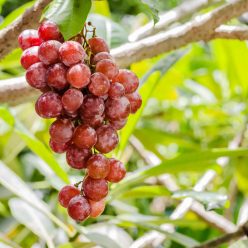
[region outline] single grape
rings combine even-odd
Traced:
[[[117,65],[112,60],[108,59],[102,59],[104,60],[100,60],[96,65],[96,72],[100,72],[102,73],[106,76],[111,80],[112,79],[118,75],[118,70],[119,72]]]
[[[67,87],[68,85],[68,83],[66,77],[67,68],[62,63],[58,63],[49,67],[47,71],[47,82],[49,86],[54,88],[58,90],[61,90]]]
[[[108,93],[108,96],[111,98],[119,98],[125,95],[125,89],[123,85],[119,83],[111,83]]]
[[[96,72],[97,73],[92,74],[90,79],[90,83],[88,87],[89,90],[93,95],[98,96],[103,96],[107,94],[109,90],[110,84],[109,80],[108,79],[104,74]]]
[[[81,169],[86,168],[86,163],[88,159],[91,155],[92,154],[91,150],[87,149],[80,149],[73,145],[71,145],[67,150],[66,155],[66,159],[69,166],[75,169]]]
[[[47,86],[46,83],[46,74],[47,70],[45,66],[42,62],[37,62],[29,67],[26,72],[26,79],[30,86],[35,88],[38,89],[43,89]]]
[[[110,120],[110,125],[116,130],[120,130],[126,125],[127,121],[127,119],[122,119],[118,120],[112,120],[114,121]]]
[[[66,152],[69,147],[69,143],[58,143],[56,142],[52,139],[49,140],[49,145],[51,149],[53,152],[61,154],[62,153]]]
[[[71,185],[67,185],[65,186],[59,191],[58,198],[60,205],[64,207],[65,208],[67,208],[71,199],[76,196],[80,194],[80,190],[77,188]]]
[[[78,64],[77,64],[69,68],[69,69],[67,73],[67,79],[72,86],[76,88],[82,88],[88,85],[90,81],[91,72],[88,66],[82,63]]]
[[[83,49],[82,45],[75,41],[67,41],[63,43],[59,50],[60,58],[65,65],[67,66],[71,66],[76,64],[80,62],[83,62],[86,55],[84,48]]]
[[[68,213],[70,217],[76,221],[83,221],[88,218],[91,212],[90,204],[89,203],[87,199],[81,195],[77,195],[70,200],[68,207]]]
[[[86,164],[87,166],[88,172],[88,176],[89,176],[94,179],[103,179],[108,175],[110,167],[109,166],[108,160],[106,159],[104,155],[100,154],[94,154],[96,155],[92,155],[88,160]]]
[[[48,40],[50,41],[43,42],[40,46],[38,52],[38,54],[40,61],[47,65],[50,65],[59,62],[59,48],[61,47],[61,43],[55,40]]]
[[[84,96],[83,98],[83,94],[80,90],[72,88],[70,89],[69,89],[63,94],[62,99],[62,103],[65,110],[70,113],[74,113],[79,109],[83,102]]]
[[[54,40],[63,41],[63,38],[61,33],[60,32],[58,27],[54,22],[46,20],[47,21],[42,22],[39,27],[38,30],[39,37],[44,41],[50,40]]]
[[[92,64],[94,65],[101,60],[105,59],[109,59],[114,61],[113,57],[107,52],[101,52],[99,53],[98,53],[92,57]]]
[[[119,141],[117,132],[116,131],[111,125],[104,125],[96,129],[97,139],[97,144],[96,142],[95,147],[99,152],[103,153],[107,153],[113,150],[117,145]]]
[[[92,148],[95,144],[97,140],[97,137],[96,132],[93,128],[86,124],[82,124],[75,129],[72,140],[74,144],[78,147],[82,149],[88,149]]]
[[[105,200],[103,199],[104,200],[96,201],[88,200],[91,207],[91,210],[90,217],[95,218],[101,215],[103,212],[105,208]]]
[[[81,118],[84,119],[90,119],[96,116],[100,116],[104,113],[105,107],[103,99],[100,98],[95,96],[89,95],[87,95],[84,99],[83,103],[80,109]]]
[[[73,123],[69,120],[67,119],[58,119],[52,123],[49,130],[50,135],[53,140],[58,143],[66,143],[70,141],[73,135],[74,129]]]
[[[108,193],[108,184],[106,180],[104,179],[94,179],[88,176],[83,181],[82,189],[86,197],[91,200],[95,201],[99,201],[106,197]]]
[[[36,106],[35,106],[37,114],[42,117],[45,118],[54,118],[60,116],[62,112],[62,105],[60,96],[56,93],[52,92],[46,92],[41,95],[36,102]]]
[[[122,162],[117,160],[113,158],[109,159],[108,160],[108,161],[110,168],[109,174],[107,175],[106,180],[108,180],[110,182],[116,183],[120,181],[124,178],[126,174],[126,170],[123,163]]]
[[[130,104],[128,99],[124,96],[122,97],[113,99],[109,98],[106,102],[106,109],[105,114],[106,112],[106,117],[111,120],[116,120],[123,119],[127,118],[130,113]]]
[[[32,65],[38,62],[40,62],[38,55],[38,51],[39,47],[38,46],[35,46],[31,47],[23,51],[20,61],[23,68],[26,69],[27,69]]]
[[[87,124],[94,128],[97,128],[102,125],[104,121],[105,116],[104,114],[102,115],[96,115],[93,117],[86,119],[88,118],[84,118],[83,121],[84,124]]]
[[[19,45],[22,50],[26,50],[28,48],[35,46],[39,46],[42,42],[43,41],[39,38],[37,30],[32,29],[29,29],[22,31],[18,38]]]
[[[95,54],[102,52],[109,52],[109,49],[107,44],[104,39],[103,39],[99,37],[94,37],[90,39],[89,38],[88,42],[90,46],[91,51],[94,55]]]
[[[142,103],[142,99],[139,93],[137,92],[132,92],[134,93],[128,94],[126,96],[128,99],[130,103],[131,109],[131,113],[133,114],[137,112],[137,110],[141,107]]]
[[[133,92],[138,88],[139,84],[139,80],[137,76],[131,71],[126,69],[120,69],[118,75],[112,79],[112,82],[117,82],[123,84],[123,85],[125,89],[125,94],[128,94]]]

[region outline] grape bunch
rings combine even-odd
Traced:
[[[86,169],[86,177],[77,184],[64,186],[59,193],[59,203],[68,210],[69,216],[77,221],[82,221],[89,217],[97,217],[102,213],[105,207],[104,199],[108,193],[108,182],[116,183],[123,179],[126,173],[123,163],[113,158],[108,158],[104,155],[115,149],[118,144],[119,140],[117,131],[123,128],[127,122],[129,114],[134,114],[141,106],[142,100],[137,90],[139,83],[137,76],[129,70],[118,68],[113,58],[110,54],[108,46],[103,39],[95,35],[95,28],[89,23],[92,28],[88,30],[86,25],[81,33],[68,41],[64,41],[57,25],[47,20],[40,24],[38,30],[25,30],[18,37],[19,44],[23,51],[21,58],[21,64],[26,71],[26,80],[31,87],[38,89],[42,92],[35,105],[35,109],[38,115],[43,118],[56,118],[49,128],[50,137],[49,146],[56,153],[66,153],[66,161],[71,168],[79,170]]]

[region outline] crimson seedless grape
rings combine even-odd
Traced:
[[[107,158],[104,154],[111,152],[118,144],[119,140],[117,131],[121,129],[126,125],[129,115],[135,113],[141,106],[142,100],[137,91],[139,80],[133,72],[125,69],[119,69],[112,56],[105,40],[95,35],[95,27],[90,33],[86,25],[81,33],[68,41],[64,41],[57,25],[48,20],[41,23],[38,31],[32,29],[23,31],[19,36],[18,41],[23,53],[21,57],[21,63],[26,72],[26,79],[31,87],[38,89],[42,92],[35,105],[35,110],[40,117],[47,118],[56,118],[49,128],[50,137],[49,146],[54,153],[66,153],[66,159],[69,166],[74,169],[80,170],[87,169],[86,177],[81,181],[73,185],[64,186],[59,193],[58,200],[61,206],[67,208],[69,216],[77,221],[82,221],[90,217],[97,218],[105,209],[105,198],[108,193],[108,182],[117,183],[125,177],[126,171],[123,163],[113,158]],[[88,37],[92,34],[87,41],[84,37]]]

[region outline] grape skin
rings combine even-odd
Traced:
[[[106,180],[108,180],[110,182],[116,183],[120,181],[125,177],[126,173],[126,171],[123,163],[113,158],[112,158],[108,160],[110,168],[110,170],[108,176],[107,175]]]
[[[93,74],[92,74],[90,79],[90,83],[88,87],[89,90],[93,95],[98,96],[103,96],[107,94],[109,90],[110,86],[110,83],[108,79],[104,74],[97,72]]]
[[[104,75],[108,77],[107,78],[111,80],[112,79],[117,76],[118,72],[118,68],[117,66],[112,60],[108,59],[102,59],[104,60],[100,60],[96,65],[96,72],[100,72],[104,74]]]
[[[63,38],[61,33],[60,32],[58,26],[53,22],[48,20],[41,23],[39,28],[38,29],[38,34],[41,39],[41,40],[45,41],[50,40],[54,40],[63,41]]]
[[[21,62],[22,67],[25,69],[27,69],[32,65],[38,62],[40,62],[38,55],[38,51],[39,47],[38,46],[34,46],[32,47],[31,47],[23,51],[20,62]]]
[[[71,185],[67,185],[63,187],[60,191],[58,197],[59,203],[65,208],[67,208],[71,199],[76,196],[80,194],[80,190],[75,187]]]
[[[96,54],[102,52],[108,52],[109,54],[109,49],[107,44],[104,39],[103,39],[99,37],[94,37],[88,40],[88,42],[90,47],[93,54]]]
[[[62,103],[65,110],[70,113],[74,113],[79,109],[83,102],[84,96],[83,98],[83,94],[80,90],[72,88],[70,89],[69,89],[63,94],[62,99]]]
[[[18,37],[18,41],[19,45],[20,46],[22,50],[26,50],[26,49],[31,47],[34,46],[41,46],[39,45],[43,42],[42,41],[39,37],[37,30],[31,29],[26,30],[22,31]]]

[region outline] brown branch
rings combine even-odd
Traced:
[[[26,29],[31,28],[36,28],[38,25],[42,12],[42,11],[45,7],[45,6],[51,2],[51,0],[38,0],[32,7],[27,9],[24,13],[23,15],[18,18],[11,24],[2,30],[0,32],[0,59],[2,58],[18,46],[17,38],[20,32]]]
[[[152,21],[141,27],[130,34],[128,38],[130,42],[134,42],[153,35],[166,30],[166,29],[170,28],[170,25],[177,23],[190,17],[194,14],[198,12],[198,11],[207,7],[212,4],[217,3],[224,2],[220,0],[189,0],[185,2],[184,2],[180,5],[159,16],[160,20],[159,21],[155,26],[153,21]]]
[[[220,247],[220,245],[227,243],[229,243],[239,239],[245,236],[248,236],[248,222],[243,225],[235,232],[224,235],[222,237],[218,238],[215,239],[207,242],[201,245],[194,247],[195,248],[211,248]]]

